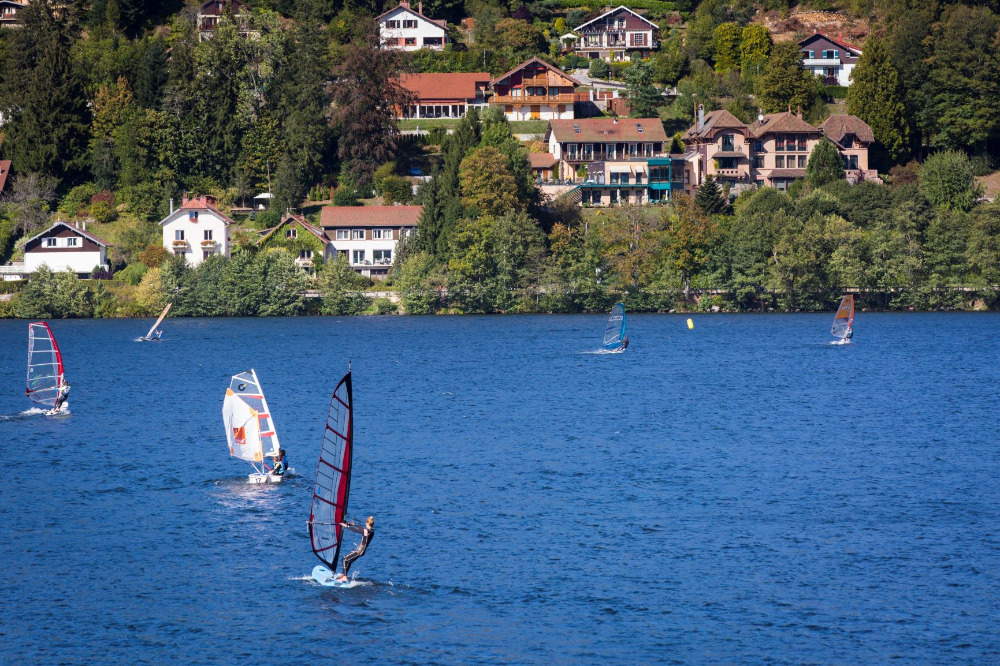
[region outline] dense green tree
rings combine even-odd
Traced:
[[[439,264],[430,253],[423,252],[415,252],[397,265],[393,272],[394,284],[406,314],[430,314],[436,311],[440,303],[438,288],[444,283],[444,277],[439,270]]]
[[[716,27],[713,34],[713,55],[716,70],[721,72],[738,69],[741,63],[741,44],[743,29],[739,24],[732,22],[725,22]]]
[[[317,284],[322,299],[321,312],[327,315],[355,315],[360,314],[367,308],[369,300],[363,292],[369,287],[369,281],[351,268],[345,257],[338,256],[334,261],[328,263],[320,273]]]
[[[871,127],[876,140],[882,144],[894,161],[903,159],[910,144],[910,129],[904,101],[905,94],[898,71],[893,63],[883,37],[874,33],[866,41],[863,53],[852,73],[852,84],[848,90],[847,101],[847,112],[859,117]]]
[[[516,182],[507,165],[505,157],[500,150],[491,146],[482,146],[471,153],[462,161],[459,174],[463,204],[481,214],[490,215],[499,215],[512,210],[524,210],[516,195]]]
[[[694,201],[705,215],[723,214],[729,211],[729,205],[725,198],[714,177],[709,174],[697,190]]]
[[[685,300],[689,299],[692,279],[707,267],[717,231],[715,223],[691,197],[679,195],[674,200],[669,208],[665,210],[663,215],[664,225],[664,257],[670,267],[679,274],[683,282]]]
[[[819,101],[819,81],[801,66],[801,53],[796,43],[789,42],[774,45],[763,71],[755,83],[754,90],[758,100],[765,112],[770,113],[800,108],[804,111],[810,111]]]
[[[845,171],[842,157],[834,144],[824,136],[815,146],[809,156],[806,171],[806,179],[814,187],[821,187],[827,184],[842,181],[845,177]]]
[[[982,146],[988,139],[1000,137],[1000,116],[996,112],[1000,104],[1000,17],[984,7],[974,7],[958,4],[945,9],[940,21],[933,26],[931,37],[933,47],[927,60],[930,70],[927,85],[929,92],[925,111],[928,129],[933,135],[935,145],[950,148]]]
[[[769,286],[783,293],[782,300],[787,308],[792,310],[810,306],[815,298],[817,292],[823,284],[824,242],[823,234],[824,230],[823,218],[818,214],[813,216],[803,223],[793,218],[780,231],[773,249],[770,267]]]
[[[3,153],[15,163],[20,173],[38,172],[72,184],[81,177],[87,165],[89,113],[79,74],[74,68],[70,57],[71,47],[77,33],[72,22],[74,13],[68,8],[59,13],[47,2],[32,2],[18,12],[23,27],[4,32],[5,47],[0,51],[0,114],[4,119]]]
[[[658,118],[658,109],[663,103],[663,99],[658,89],[653,85],[654,69],[653,64],[649,61],[635,60],[625,69],[624,76],[628,93],[629,105],[629,116],[633,118]]]
[[[994,286],[1000,285],[1000,204],[994,203],[980,206],[972,213],[972,221],[966,253],[968,266],[982,284]]]
[[[661,44],[661,49],[655,56],[653,62],[653,80],[658,83],[670,86],[676,85],[679,80],[688,72],[690,64],[688,56],[684,48],[682,32],[673,29],[670,34]]]
[[[453,247],[449,264],[449,292],[452,302],[464,312],[508,312],[516,310],[526,295],[525,290],[541,267],[544,239],[535,221],[522,212],[507,212],[498,216],[486,215],[460,221],[452,238]]]
[[[609,78],[610,72],[610,68],[607,62],[600,58],[597,58],[590,61],[588,73],[591,78],[601,80],[605,80]]]
[[[964,153],[957,151],[943,151],[930,156],[920,167],[920,190],[934,206],[959,211],[969,211],[982,193],[976,181],[971,163]]]
[[[60,272],[53,272],[43,265],[30,277],[22,289],[17,302],[17,316],[23,318],[90,317],[93,309],[86,285],[72,271]]]
[[[305,291],[308,281],[308,276],[295,262],[294,257],[284,249],[279,248],[258,253],[255,259],[261,264],[264,291],[263,298],[257,313],[260,316],[293,316],[302,314],[305,310]]]
[[[743,28],[740,44],[739,59],[739,65],[744,79],[752,91],[757,79],[763,71],[773,46],[773,40],[770,32],[764,25],[753,23]]]
[[[341,159],[356,176],[360,186],[368,186],[376,166],[394,159],[397,146],[398,129],[395,121],[396,109],[410,107],[413,94],[399,85],[399,73],[407,70],[405,52],[382,48],[376,24],[372,21],[372,26],[363,37],[344,48],[343,59],[334,69],[333,101],[335,105],[333,121],[339,132],[338,153]]]

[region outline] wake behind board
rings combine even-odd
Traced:
[[[327,587],[350,588],[357,584],[353,581],[339,581],[335,578],[335,574],[328,568],[322,565],[316,565],[312,572],[312,578],[319,584]]]

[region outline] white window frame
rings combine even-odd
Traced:
[[[351,229],[351,240],[365,240],[365,229]]]
[[[365,261],[366,255],[366,250],[362,249],[353,250],[352,257],[352,264],[361,264]]]
[[[79,239],[75,237],[71,237],[66,239],[66,247],[79,247]]]
[[[44,247],[58,247],[58,239],[53,237],[51,238],[45,238],[45,242]]]
[[[350,229],[336,229],[336,240],[349,240],[350,236]]]
[[[208,241],[213,240],[213,230],[209,229],[205,229],[203,233],[204,238],[202,239]]]
[[[286,239],[296,239],[297,237],[297,229],[293,228],[288,228],[290,229],[286,229]]]
[[[183,229],[175,229],[175,241],[184,241],[185,239],[185,234]]]

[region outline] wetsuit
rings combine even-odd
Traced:
[[[69,385],[63,385],[60,390],[54,405],[52,409],[54,411],[58,411],[67,398],[70,389]]]
[[[353,525],[348,525],[346,528],[363,535],[361,542],[357,548],[342,559],[343,575],[346,577],[352,564],[359,558],[363,556],[374,535],[374,528],[370,528]]]
[[[846,340],[850,340],[853,336],[853,329],[849,328],[846,333],[845,338]]]
[[[629,345],[629,339],[627,336],[622,339],[621,348],[622,350],[626,349]]]

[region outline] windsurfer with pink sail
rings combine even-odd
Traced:
[[[54,415],[63,411],[70,387],[65,378],[61,353],[53,333],[46,322],[34,322],[29,324],[28,357],[25,395],[38,405],[48,408],[47,415]]]

